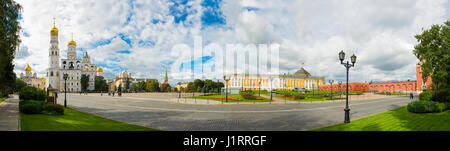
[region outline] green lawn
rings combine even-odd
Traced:
[[[393,110],[388,111],[371,116],[352,121],[348,124],[340,124],[322,128],[316,129],[311,130],[313,131],[450,131],[450,109],[444,112],[438,113],[427,113],[425,114],[411,113],[407,111],[406,107],[401,107]]]
[[[258,98],[262,98],[262,100],[249,100],[245,99],[240,95],[228,95],[228,99],[229,98],[241,99],[243,101],[228,100],[228,102],[272,102],[270,101],[272,100],[268,99],[262,97],[260,97]],[[197,96],[200,97],[208,97],[215,98],[213,97],[220,98],[224,98],[227,96],[223,95],[210,95],[206,96]],[[209,100],[214,100],[224,102],[227,100],[223,99],[207,99]],[[195,99],[192,97],[188,97],[186,98]],[[198,99],[205,99],[207,98],[195,98]],[[258,94],[255,94],[253,95],[259,97],[258,96]]]
[[[0,103],[7,99],[6,97],[2,97],[1,99],[0,97]]]
[[[68,108],[66,108],[64,115],[56,115],[34,114],[22,114],[22,112],[20,116],[21,118],[20,123],[21,127],[21,131],[154,131],[157,129],[153,129],[135,125],[129,124],[108,119],[76,110]]]
[[[306,96],[306,98],[304,99],[294,99],[284,98],[283,95],[277,95],[274,97],[281,99],[285,99],[289,101],[298,101],[303,102],[320,101],[329,101],[330,99],[330,97],[313,96]],[[346,98],[340,98],[336,96],[335,97],[334,95],[333,100],[342,100]]]

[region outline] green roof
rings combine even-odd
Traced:
[[[293,74],[296,75],[301,75],[310,76],[312,75],[308,72],[302,67],[302,68],[298,70]]]

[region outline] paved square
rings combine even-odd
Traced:
[[[115,120],[164,130],[175,131],[209,131],[213,130],[224,131],[230,130],[243,131],[277,131],[306,130],[341,123],[343,122],[345,102],[333,103],[307,104],[294,104],[286,105],[282,104],[260,105],[207,105],[185,104],[167,101],[175,96],[165,96],[143,97],[135,96],[113,97],[105,95],[102,96],[93,94],[88,95],[68,94],[68,103],[69,107]],[[393,97],[370,99],[359,101],[350,101],[351,115],[351,119],[353,120],[406,105],[409,101],[408,97],[398,96]],[[62,93],[58,100],[58,104],[63,104],[64,96]]]

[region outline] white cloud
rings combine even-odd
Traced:
[[[358,57],[358,61],[351,73],[354,81],[385,80],[402,80],[415,78],[415,64],[417,60],[411,51],[416,42],[413,36],[419,33],[422,27],[428,28],[433,24],[442,24],[449,16],[449,2],[445,0],[418,0],[414,1],[396,0],[371,1],[351,0],[308,1],[304,0],[251,0],[247,1],[231,0],[224,1],[221,5],[221,9],[226,21],[225,25],[202,28],[201,19],[202,11],[201,0],[189,1],[190,10],[198,13],[188,14],[184,23],[177,24],[170,12],[171,2],[155,0],[138,0],[131,4],[125,0],[91,1],[48,0],[44,1],[16,0],[23,6],[22,18],[22,27],[30,37],[22,37],[22,48],[27,48],[28,56],[24,55],[15,59],[16,73],[23,73],[23,67],[28,63],[33,64],[33,72],[38,72],[42,77],[46,69],[49,44],[49,31],[52,25],[52,18],[56,17],[56,24],[60,31],[59,36],[59,48],[63,54],[67,49],[66,43],[70,41],[72,31],[79,48],[85,48],[97,64],[105,64],[110,67],[103,67],[108,76],[116,75],[115,67],[121,67],[130,70],[133,74],[141,78],[145,77],[162,79],[163,68],[165,64],[177,58],[169,55],[173,44],[186,43],[192,47],[193,41],[193,36],[203,36],[204,42],[213,42],[223,45],[230,43],[256,44],[265,43],[280,43],[280,66],[283,72],[295,72],[305,61],[305,66],[312,74],[343,80],[345,75],[344,69],[337,60],[337,53],[341,50],[345,50],[349,56],[354,52]],[[123,34],[132,41],[130,48],[126,42],[120,38],[119,34]],[[98,41],[111,40],[108,44],[97,46]],[[117,53],[117,51],[129,49],[130,53]],[[258,8],[256,10],[243,9],[246,7]],[[157,25],[152,22],[158,20]]]

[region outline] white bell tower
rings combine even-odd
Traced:
[[[46,87],[48,88],[50,84],[52,88],[56,88],[59,89],[59,82],[60,78],[59,77],[61,76],[59,72],[59,56],[60,52],[58,46],[59,42],[58,41],[58,30],[55,26],[55,18],[54,18],[53,27],[50,32],[51,39],[50,40],[49,56],[47,72],[47,76],[48,82],[46,83]]]

